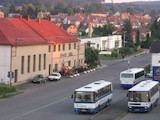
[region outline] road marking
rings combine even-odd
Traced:
[[[9,120],[14,120],[18,118],[22,117],[35,112],[45,108],[51,105],[53,105],[57,103],[65,100],[69,98],[67,97],[68,98],[64,98],[60,100],[55,101],[46,105],[39,107],[30,111],[20,115],[12,118]]]

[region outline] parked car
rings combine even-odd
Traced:
[[[146,76],[146,77],[151,78],[153,77],[153,71],[150,71]]]
[[[56,80],[56,81],[61,79],[61,74],[57,72],[53,72],[52,74],[48,76],[48,79],[51,80]]]
[[[37,74],[39,75],[34,76],[32,80],[32,82],[37,83],[41,83],[39,84],[47,82],[47,80],[48,78],[43,76],[42,74]]]

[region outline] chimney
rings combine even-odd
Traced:
[[[38,16],[38,22],[40,25],[41,20],[40,16],[39,18]]]
[[[20,14],[19,19],[22,20],[22,15],[21,16]]]
[[[90,22],[88,27],[89,27],[88,37],[91,38],[92,36],[92,26]]]
[[[30,20],[30,16],[28,15],[27,17],[27,21],[29,21]]]
[[[50,16],[49,18],[49,22],[52,22],[52,20]]]

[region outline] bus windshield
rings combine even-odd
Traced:
[[[148,92],[144,91],[131,91],[129,92],[128,93],[128,100],[131,102],[148,102],[149,101],[149,97]]]
[[[121,78],[133,78],[133,74],[123,73],[121,74]]]
[[[75,102],[93,102],[94,101],[93,92],[75,92]]]

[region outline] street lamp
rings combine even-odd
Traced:
[[[130,61],[129,59],[128,62],[128,68],[129,70]]]
[[[125,42],[126,44],[125,37],[127,35],[125,35],[127,31],[123,31],[123,47],[125,47]]]

